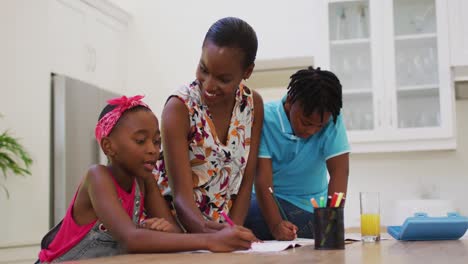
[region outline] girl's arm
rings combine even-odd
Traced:
[[[152,217],[163,218],[170,222],[172,226],[171,231],[174,232],[182,232],[170,210],[168,204],[162,196],[157,186],[157,183],[153,177],[149,177],[144,179],[145,197],[145,208],[149,216]]]
[[[328,194],[329,196],[334,194],[334,192],[344,192],[346,196],[349,171],[349,153],[345,153],[335,157],[331,158],[326,161],[328,170],[330,175],[330,178],[328,190]]]
[[[261,96],[255,91],[253,91],[254,109],[254,119],[250,142],[250,151],[241,185],[239,191],[230,211],[231,218],[237,225],[243,225],[249,208],[253,182],[256,172],[258,149],[259,148],[261,132],[263,124],[263,102]]]
[[[169,176],[169,183],[171,187],[173,197],[173,201],[177,212],[177,215],[181,223],[188,232],[195,233],[215,232],[225,226],[212,221],[206,221],[202,215],[194,200],[193,187],[192,171],[189,158],[188,141],[188,136],[190,128],[188,111],[185,105],[176,97],[171,97],[165,105],[162,115],[161,123],[162,139],[164,151],[164,159],[166,171]]]
[[[255,238],[252,233],[247,230],[239,228],[226,228],[214,234],[178,234],[154,231],[145,229],[137,228],[120,204],[114,184],[110,175],[104,166],[95,166],[89,171],[85,181],[84,187],[88,194],[94,211],[98,219],[102,222],[112,235],[114,239],[124,247],[128,253],[144,253],[184,251],[204,249],[215,251],[230,251],[238,249],[248,249]]]

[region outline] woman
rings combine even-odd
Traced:
[[[238,18],[228,17],[219,20],[212,25],[206,34],[202,47],[202,53],[196,73],[196,81],[178,90],[168,99],[162,114],[162,137],[164,154],[157,166],[155,176],[164,195],[173,202],[179,221],[188,232],[213,232],[224,227],[227,220],[222,217],[222,213],[227,213],[236,225],[242,225],[247,213],[256,165],[259,141],[263,119],[263,103],[260,95],[240,83],[249,78],[253,70],[257,47],[257,38],[254,30],[244,21]]]

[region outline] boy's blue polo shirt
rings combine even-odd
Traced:
[[[337,117],[336,125],[333,121],[333,118],[317,133],[306,139],[302,139],[294,135],[292,128],[284,110],[283,103],[286,98],[285,96],[282,100],[265,103],[264,108],[264,120],[261,141],[259,151],[259,158],[268,158],[272,160],[273,180],[273,185],[274,193],[279,197],[306,211],[313,212],[313,207],[309,201],[313,197],[318,201],[322,195],[326,199],[328,192],[328,178],[326,160],[339,155],[350,152],[346,131],[341,114]]]

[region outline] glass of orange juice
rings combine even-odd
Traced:
[[[379,192],[360,192],[360,200],[361,222],[361,236],[363,242],[375,242],[380,240],[380,209]]]

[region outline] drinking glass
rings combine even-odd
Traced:
[[[379,192],[360,192],[360,200],[361,222],[361,236],[363,242],[376,242],[380,240],[380,209]]]

